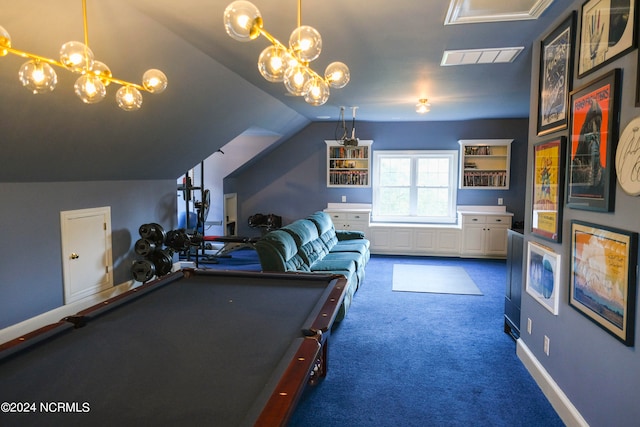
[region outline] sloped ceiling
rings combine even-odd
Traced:
[[[279,135],[278,144],[315,120],[336,120],[340,106],[358,105],[358,119],[372,121],[462,120],[477,118],[527,117],[528,113],[532,42],[565,8],[558,0],[537,20],[501,23],[442,26],[448,7],[447,1],[309,0],[303,2],[303,23],[316,27],[323,36],[323,54],[311,66],[320,73],[328,63],[339,59],[350,65],[352,81],[345,89],[334,90],[328,103],[321,107],[311,107],[298,98],[286,96],[283,85],[266,82],[257,72],[256,59],[268,43],[263,38],[244,44],[227,37],[221,19],[228,0],[87,0],[89,43],[98,59],[108,64],[116,77],[137,82],[147,68],[160,68],[169,77],[168,89],[161,95],[145,94],[141,111],[125,113],[114,102],[116,88],[109,87],[105,102],[84,106],[72,91],[76,76],[57,68],[58,84],[54,93],[34,96],[21,87],[16,74],[24,59],[11,55],[0,58],[0,182],[154,179],[173,179],[248,129],[263,129],[267,133]],[[66,41],[83,39],[81,0],[0,0],[0,23],[11,35],[14,47],[57,59],[60,46]],[[525,51],[511,64],[450,67],[439,67],[443,50],[524,45]],[[297,1],[255,1],[264,18],[265,28],[285,43],[296,24]],[[421,117],[413,109],[419,97],[429,97],[433,112]]]

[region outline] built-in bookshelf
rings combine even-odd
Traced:
[[[337,141],[331,140],[326,141],[327,147],[327,187],[368,187],[371,185],[370,178],[370,168],[371,146],[374,141],[359,141],[357,147],[346,147]]]
[[[460,178],[459,187],[463,189],[509,189],[510,165],[511,139],[501,139],[499,140],[460,140]]]

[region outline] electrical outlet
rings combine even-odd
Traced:
[[[550,348],[549,350],[550,345],[550,341],[549,337],[545,335],[544,338],[543,350],[546,355],[549,356],[549,354]]]
[[[499,206],[503,205],[503,198],[498,198],[498,205],[501,205]]]
[[[344,204],[347,200],[347,196],[346,195],[342,195],[341,199]]]
[[[532,333],[532,322],[531,318],[528,318],[527,321],[527,331],[529,335]]]

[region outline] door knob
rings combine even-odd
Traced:
[[[74,254],[73,252],[70,256],[71,259],[78,259],[79,257],[79,255],[78,254],[74,252]]]

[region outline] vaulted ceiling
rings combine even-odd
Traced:
[[[58,84],[54,93],[33,96],[18,82],[18,70],[25,59],[10,55],[0,58],[0,182],[175,178],[248,129],[262,129],[270,135],[280,135],[276,143],[285,140],[312,121],[337,119],[340,106],[358,106],[358,121],[436,121],[529,116],[531,55],[533,42],[561,15],[566,14],[567,1],[555,0],[538,19],[520,21],[443,25],[449,6],[449,1],[381,0],[303,0],[301,23],[315,27],[323,36],[323,53],[310,66],[321,73],[329,62],[344,61],[351,69],[351,82],[345,88],[333,90],[327,104],[312,108],[300,98],[288,96],[283,84],[266,82],[257,71],[256,60],[268,43],[263,37],[245,44],[232,39],[225,33],[222,16],[228,0],[87,0],[89,44],[98,59],[108,64],[115,76],[138,83],[147,68],[163,69],[170,83],[163,95],[144,94],[142,110],[124,113],[114,102],[116,87],[108,87],[107,99],[96,105],[85,105],[72,93],[76,75],[57,68]],[[56,59],[62,42],[83,39],[81,0],[0,0],[0,25],[9,32],[14,47]],[[525,47],[513,63],[441,67],[444,50],[514,47]],[[264,19],[264,27],[279,40],[286,42],[297,21],[297,1],[254,0]],[[414,110],[418,98],[428,98],[433,110],[420,116]],[[478,2],[485,5],[506,3],[501,0]]]

